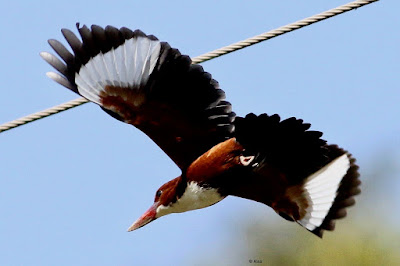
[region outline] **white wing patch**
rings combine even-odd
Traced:
[[[350,161],[347,154],[345,154],[337,158],[315,173],[308,177],[303,187],[304,189],[304,195],[307,199],[309,206],[306,210],[306,214],[302,219],[297,222],[311,231],[318,227],[322,224],[332,205],[336,197],[340,183],[350,167]]]
[[[160,53],[161,45],[159,41],[149,39],[145,37],[139,37],[130,39],[115,49],[113,48],[106,53],[100,53],[88,61],[85,65],[80,68],[79,73],[76,73],[75,78],[79,93],[86,98],[96,103],[100,104],[100,92],[103,91],[105,86],[123,87],[136,88],[146,84],[150,75],[154,69]]]
[[[159,58],[161,47],[160,41],[151,39],[144,37],[135,37],[126,41],[115,49],[113,48],[104,54],[101,52],[89,60],[86,64],[81,66],[79,73],[75,73],[75,82],[78,88],[79,93],[90,101],[100,104],[100,94],[107,85],[117,87],[135,89],[146,84]],[[47,62],[58,70],[61,67],[67,69],[56,56],[42,51],[41,55]],[[58,73],[48,72],[47,75],[56,82],[68,88],[73,89],[74,85],[70,83],[67,79]]]

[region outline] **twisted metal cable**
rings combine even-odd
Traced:
[[[380,0],[358,0],[329,10],[307,18],[298,21],[261,34],[253,37],[204,54],[191,59],[193,64],[198,64],[212,59],[244,48],[258,43],[301,28],[332,17],[363,6],[379,1]],[[88,102],[88,100],[84,98],[79,98],[47,109],[15,120],[4,124],[0,126],[0,133],[8,130],[34,121],[55,114],[65,111]]]
[[[78,106],[88,102],[88,100],[84,98],[79,98],[44,110],[43,110],[26,116],[7,123],[0,125],[0,132],[1,132],[20,126],[34,121],[67,110]]]
[[[278,28],[247,39],[207,53],[194,58],[192,60],[194,64],[201,63],[220,56],[239,50],[258,43],[301,28],[332,17],[346,12],[380,0],[358,0],[329,10],[304,19],[298,21]]]

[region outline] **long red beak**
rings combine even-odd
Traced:
[[[135,230],[147,224],[156,219],[156,211],[159,204],[156,202],[138,219],[128,228],[128,232]]]

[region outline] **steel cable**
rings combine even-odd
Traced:
[[[312,16],[287,25],[278,28],[230,45],[215,50],[193,58],[192,59],[193,64],[198,64],[244,48],[278,36],[329,18],[360,7],[379,1],[380,0],[358,0]],[[78,106],[88,102],[85,98],[80,98],[70,101],[23,117],[0,125],[0,133],[11,129],[51,115],[59,113]]]

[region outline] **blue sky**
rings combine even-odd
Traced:
[[[241,199],[229,198],[208,209],[166,216],[135,232],[127,233],[127,227],[151,205],[155,191],[163,183],[179,175],[180,171],[162,151],[139,131],[108,116],[92,103],[4,133],[0,133],[0,265],[196,265],[206,255],[213,256],[231,237],[233,226],[238,233],[245,230],[245,221],[276,216],[267,206]],[[313,124],[311,129],[324,131],[324,138],[349,150],[358,160],[366,187],[376,186],[379,181],[369,178],[368,167],[379,154],[389,154],[399,168],[400,154],[400,90],[399,86],[400,36],[398,32],[400,2],[393,0],[383,0],[370,5],[203,64],[225,91],[237,114],[258,113],[279,114],[284,118],[295,116]],[[1,108],[0,119],[1,123],[74,99],[76,95],[47,78],[44,74],[51,69],[39,56],[40,51],[51,51],[46,40],[53,37],[62,41],[61,28],[75,29],[75,23],[123,26],[153,34],[192,57],[335,7],[348,1],[154,1],[70,1],[10,1],[2,3],[0,55]],[[395,180],[387,188],[387,199],[400,200],[399,180]],[[290,230],[304,230],[294,224]]]

